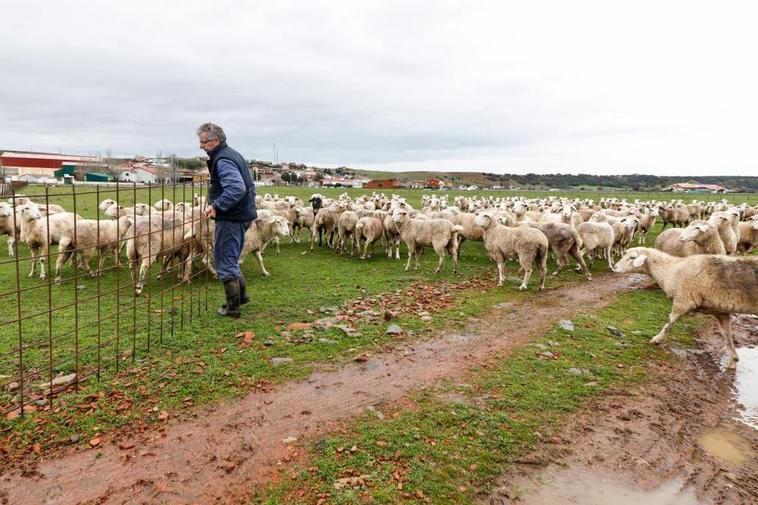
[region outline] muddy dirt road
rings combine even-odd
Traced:
[[[724,371],[719,361],[724,355],[722,342],[714,323],[702,332],[694,349],[671,349],[677,359],[658,366],[659,381],[631,391],[610,393],[597,398],[574,420],[560,436],[550,439],[499,479],[497,490],[480,502],[495,505],[521,503],[528,505],[551,503],[674,505],[720,504],[754,505],[758,502],[758,428],[753,417],[734,401],[737,395],[749,404],[758,392],[755,388],[758,376],[741,378],[740,388],[745,390],[734,394],[735,371]],[[741,361],[738,365],[738,376],[745,370],[745,360],[758,350],[758,317],[739,316],[734,321],[735,343],[740,349]]]
[[[200,413],[195,419],[173,421],[136,439],[122,439],[117,436],[105,437],[100,450],[84,450],[40,463],[31,476],[16,471],[8,472],[0,478],[0,497],[11,503],[73,504],[78,503],[239,503],[244,501],[252,486],[264,484],[274,478],[280,465],[304,451],[296,446],[333,428],[337,422],[359,413],[368,407],[399,400],[408,393],[447,377],[453,377],[488,358],[492,353],[503,352],[542,335],[559,320],[590,307],[601,307],[614,299],[613,295],[645,282],[642,276],[600,275],[594,280],[590,290],[583,284],[538,293],[523,304],[500,304],[485,318],[469,323],[464,332],[444,334],[423,342],[405,342],[388,352],[374,355],[365,363],[348,365],[336,371],[316,373],[304,381],[282,386],[269,393],[256,392],[236,401],[223,403]]]

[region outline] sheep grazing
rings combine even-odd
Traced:
[[[495,218],[488,212],[483,212],[476,217],[474,224],[482,228],[484,244],[491,258],[496,262],[498,271],[498,286],[504,286],[504,270],[505,262],[508,258],[517,256],[521,269],[525,272],[519,290],[527,289],[532,272],[532,264],[536,263],[540,271],[541,277],[539,289],[544,289],[547,270],[546,266],[549,244],[547,237],[540,230],[526,226],[510,227],[497,223]]]
[[[406,264],[405,271],[409,270],[413,255],[416,259],[415,269],[419,269],[419,256],[424,245],[431,245],[438,256],[439,260],[435,273],[439,273],[444,263],[445,251],[450,254],[453,265],[453,272],[457,274],[458,259],[457,255],[458,235],[463,228],[453,224],[447,219],[420,219],[412,218],[407,210],[398,207],[393,213],[392,218],[400,233],[401,238],[408,248],[408,259]]]
[[[658,334],[651,339],[650,343],[657,344],[663,340],[672,326],[680,317],[694,310],[712,313],[717,319],[729,353],[727,367],[733,369],[738,358],[732,339],[731,314],[737,313],[758,314],[758,257],[731,257],[723,255],[695,255],[682,258],[670,255],[656,249],[638,247],[630,249],[615,266],[614,271],[621,273],[644,273],[650,275],[673,303],[669,319]]]
[[[264,276],[269,276],[270,274],[265,268],[262,258],[262,252],[265,245],[277,236],[288,236],[290,233],[289,225],[286,219],[277,215],[270,217],[256,219],[246,231],[244,244],[240,255],[239,264],[243,263],[245,258],[250,252],[254,253]]]
[[[528,223],[528,225],[540,230],[547,237],[549,245],[555,256],[558,269],[551,274],[555,276],[568,264],[567,255],[570,254],[575,258],[578,266],[584,274],[587,280],[592,280],[592,275],[587,267],[581,252],[583,243],[576,229],[571,224],[552,222],[540,222],[538,223]]]
[[[364,216],[359,219],[355,226],[354,236],[354,240],[357,245],[360,253],[361,240],[365,241],[363,252],[360,259],[364,259],[367,257],[373,256],[375,243],[379,239],[383,236],[384,232],[382,219],[371,216]],[[371,255],[368,255],[368,248],[371,244],[372,251]]]

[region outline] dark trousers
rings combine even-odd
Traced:
[[[240,278],[240,273],[238,261],[243,247],[245,237],[245,233],[251,223],[247,222],[225,221],[215,221],[215,228],[214,261],[219,280],[223,282]]]

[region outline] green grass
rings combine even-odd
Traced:
[[[576,328],[572,335],[556,327],[537,342],[561,355],[555,360],[541,359],[533,343],[522,346],[507,356],[495,356],[469,375],[420,392],[413,398],[416,408],[407,410],[391,405],[381,406],[386,416],[382,421],[371,414],[360,417],[339,434],[326,437],[312,445],[306,467],[287,472],[288,479],[257,494],[254,503],[314,503],[319,497],[336,504],[379,503],[401,503],[424,500],[436,504],[460,504],[475,503],[478,491],[486,492],[491,482],[510,462],[523,456],[541,440],[558,431],[570,414],[581,408],[589,397],[611,388],[623,387],[652,377],[651,364],[668,359],[666,351],[647,343],[648,337],[658,331],[670,308],[662,292],[641,290],[622,295],[613,304],[598,312],[580,314],[573,318]],[[693,328],[702,323],[702,317],[688,317],[672,332],[671,339],[679,345],[691,345]],[[333,483],[348,476],[365,476],[366,485],[336,490]],[[616,326],[626,335],[621,338],[611,337],[606,328],[609,324]],[[587,370],[581,376],[570,373],[571,368]]]
[[[38,386],[49,380],[48,369],[55,375],[77,371],[82,375],[96,371],[100,363],[100,382],[92,377],[80,385],[79,392],[54,399],[53,409],[19,421],[0,421],[9,448],[21,452],[35,443],[50,445],[64,442],[71,433],[84,436],[132,423],[155,420],[157,413],[144,414],[149,409],[179,409],[188,404],[201,405],[217,399],[242,395],[263,381],[280,381],[309,374],[313,365],[350,359],[355,351],[374,348],[386,341],[385,324],[362,325],[360,338],[351,338],[334,329],[314,334],[314,342],[302,343],[298,333],[287,338],[280,330],[285,324],[319,318],[318,308],[360,297],[378,297],[417,283],[460,282],[484,277],[494,280],[496,271],[480,243],[465,242],[462,251],[459,276],[452,276],[448,265],[439,277],[432,273],[437,260],[428,253],[422,260],[422,270],[403,273],[403,264],[380,255],[367,261],[339,256],[324,247],[309,253],[306,244],[282,244],[280,257],[267,250],[264,258],[271,277],[262,277],[252,257],[242,266],[250,285],[252,302],[244,307],[242,319],[236,321],[215,317],[215,307],[223,297],[220,283],[199,278],[192,286],[172,286],[172,280],[156,281],[154,267],[144,294],[136,299],[129,284],[127,269],[106,272],[100,279],[83,278],[58,286],[25,277],[29,262],[20,261],[21,278],[16,276],[16,263],[5,258],[0,263],[0,370],[3,384],[19,379],[19,340],[23,345],[24,374],[39,373],[25,388],[25,394],[40,397]],[[522,299],[531,293],[517,293],[513,284],[502,290],[489,290],[483,297],[460,293],[454,309],[440,311],[429,324],[412,317],[403,318],[400,323],[419,334],[465,315],[479,314],[489,308],[490,299]],[[120,191],[77,188],[77,212],[88,218],[96,217],[98,200],[113,198],[127,204],[137,201],[153,203],[159,199],[190,200],[193,189],[166,191],[144,189]],[[73,210],[69,187],[47,189],[47,200]],[[261,192],[275,192],[308,198],[314,188],[261,188]],[[571,270],[548,282],[548,287],[584,280]],[[22,289],[21,300],[22,316],[39,315],[22,320],[20,340],[17,319],[18,301],[15,293],[17,281]],[[253,344],[240,350],[238,332],[251,330],[256,335]],[[7,409],[18,393],[2,387],[0,405]],[[295,361],[288,367],[271,367],[269,357],[291,357]],[[422,191],[401,191],[413,205],[419,205]],[[23,192],[42,202],[45,188],[31,187]],[[319,188],[319,192],[335,196],[344,190]],[[24,244],[19,246],[20,258],[29,257]],[[593,271],[604,271],[603,261],[596,261]],[[100,297],[99,320],[96,294],[109,293]],[[73,275],[69,266],[65,266],[64,277]],[[5,243],[1,238],[0,252],[4,257]],[[660,224],[648,239],[652,244]],[[337,343],[320,343],[322,336]],[[367,191],[347,190],[354,196]],[[105,398],[90,398],[100,392]],[[511,265],[507,274],[516,274]],[[530,290],[537,284],[533,276]],[[55,309],[49,318],[48,307]]]

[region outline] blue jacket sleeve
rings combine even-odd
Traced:
[[[243,179],[236,166],[228,160],[222,159],[217,163],[217,170],[222,188],[222,194],[211,204],[219,211],[224,212],[240,201],[245,194],[246,188]]]

